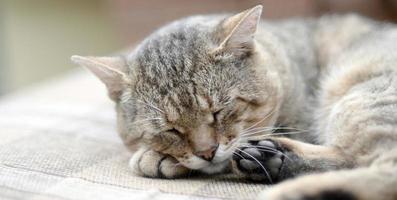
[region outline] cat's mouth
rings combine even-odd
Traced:
[[[181,163],[186,167],[195,170],[210,174],[218,173],[222,171],[228,166],[229,160],[232,157],[228,158],[222,159],[222,161],[210,161],[212,162],[206,161],[198,161],[194,163],[185,163],[187,164]]]
[[[232,157],[234,149],[223,145],[219,145],[218,149],[213,159],[210,161],[205,160],[196,156],[193,156],[188,159],[184,161],[181,161],[181,164],[190,169],[203,171],[207,173],[217,173],[213,171],[217,171],[221,169],[224,169],[227,165],[229,161]]]

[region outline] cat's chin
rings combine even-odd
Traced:
[[[211,162],[209,162],[195,156],[193,156],[186,162],[181,162],[184,166],[190,169],[201,171],[205,173],[211,174],[216,173],[223,170],[228,163],[229,162],[228,159],[224,159]]]
[[[200,169],[199,171],[200,171],[207,174],[215,174],[220,173],[225,171],[229,165],[228,166],[229,161],[228,160],[218,163],[212,163],[206,167]]]

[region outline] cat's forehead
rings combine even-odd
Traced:
[[[230,66],[222,66],[214,61],[209,52],[215,47],[211,37],[211,29],[209,25],[204,25],[178,22],[160,30],[144,40],[130,57],[131,66],[134,66],[134,75],[136,79],[135,89],[138,90],[139,95],[143,95],[147,98],[151,98],[158,99],[159,104],[168,98],[168,101],[173,103],[172,107],[181,114],[190,113],[200,108],[198,99],[205,99],[205,101],[214,101],[216,104],[216,99],[229,96],[228,91],[239,82],[236,69]],[[196,21],[203,20],[197,17]],[[215,99],[214,93],[218,93]]]
[[[144,41],[136,52],[135,59],[137,59],[141,67],[152,67],[156,66],[160,68],[167,69],[174,66],[179,65],[190,65],[197,61],[201,60],[207,56],[209,39],[205,37],[203,33],[198,30],[191,28],[188,29],[176,30],[171,31],[167,33],[159,34],[153,36]]]
[[[210,56],[208,53],[208,42],[203,33],[199,30],[186,28],[173,30],[166,33],[159,34],[152,36],[146,40],[139,47],[132,58],[137,78],[141,84],[155,85],[159,93],[165,94],[173,90],[181,92],[187,92],[184,90],[190,90],[193,84],[203,85],[199,82],[206,79],[203,76],[207,75],[199,72],[203,70],[211,70],[212,61]]]
[[[196,103],[196,99],[198,95],[205,98],[214,100],[213,93],[217,92],[218,96],[228,96],[228,90],[239,82],[234,69],[229,66],[221,66],[215,63],[213,59],[209,54],[209,48],[205,41],[200,41],[200,39],[190,39],[182,32],[177,31],[164,36],[148,40],[140,49],[136,54],[134,64],[136,68],[135,73],[136,79],[138,79],[136,87],[140,89],[141,94],[148,95],[162,99],[168,95],[178,100],[178,106],[183,106],[188,110]],[[189,34],[193,35],[197,33],[190,32]],[[222,100],[222,97],[217,98]],[[198,38],[203,36],[196,36]]]
[[[176,21],[161,28],[153,33],[144,40],[143,40],[134,53],[134,57],[147,64],[178,64],[178,60],[180,61],[191,62],[195,60],[200,59],[203,55],[208,53],[208,49],[213,45],[213,33],[216,20],[205,18],[207,17],[191,17],[185,19]]]

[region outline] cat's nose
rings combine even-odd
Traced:
[[[215,145],[217,146],[214,146],[208,149],[203,151],[199,151],[195,152],[195,156],[196,155],[200,157],[205,160],[210,161],[214,158],[216,151],[219,145]]]

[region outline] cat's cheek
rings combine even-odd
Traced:
[[[230,159],[232,157],[234,150],[235,149],[231,147],[223,144],[220,144],[217,150],[213,160],[211,161],[214,163],[220,163]]]
[[[232,144],[232,142],[234,142],[236,138],[238,138],[240,133],[243,129],[242,122],[237,122],[232,126],[227,129],[223,134],[219,134],[218,136],[218,140],[220,144],[222,144],[226,146],[228,146]]]

